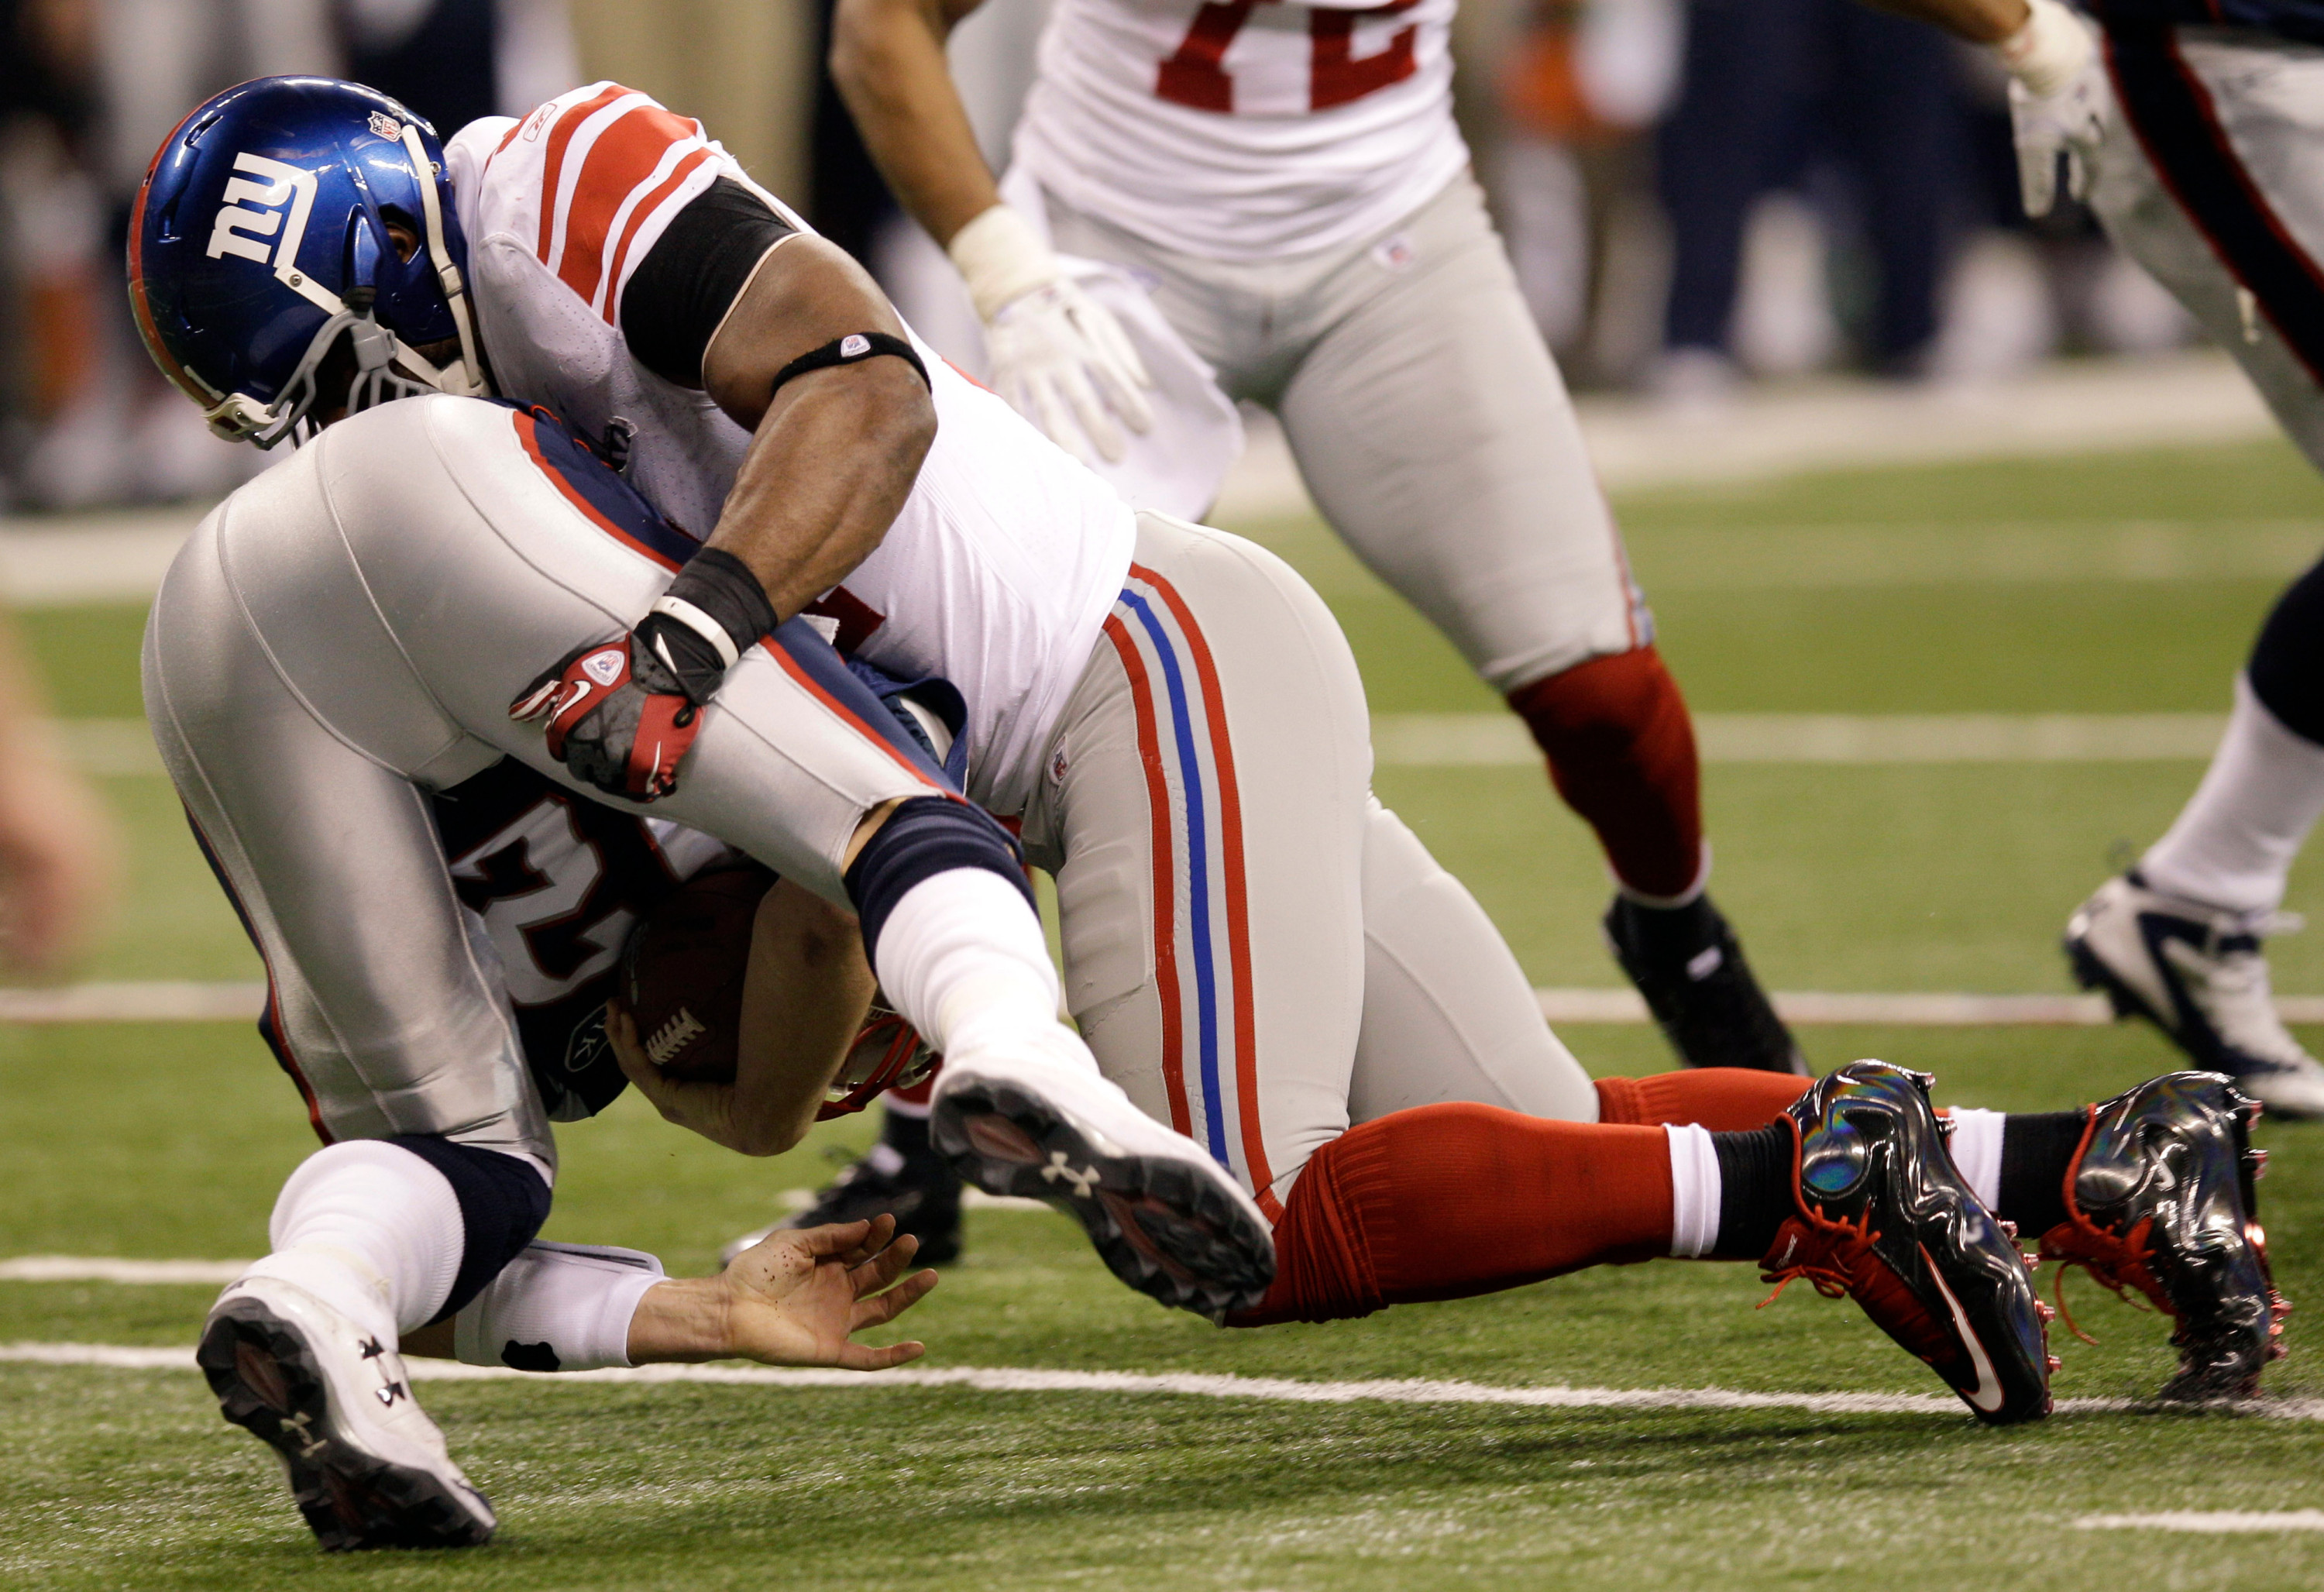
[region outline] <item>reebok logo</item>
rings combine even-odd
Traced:
[[[843,338],[840,345],[840,354],[843,359],[855,359],[862,356],[869,352],[871,346],[867,337],[861,334],[849,334]]]
[[[690,1009],[681,1007],[649,1040],[646,1047],[650,1060],[658,1067],[666,1066],[695,1039],[706,1034],[708,1030],[691,1014]]]
[[[231,254],[273,266],[278,275],[288,275],[294,264],[318,186],[313,172],[246,151],[236,154],[234,170],[253,174],[227,181],[206,253],[211,259]]]

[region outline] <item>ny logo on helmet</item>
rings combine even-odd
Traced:
[[[288,271],[294,261],[317,194],[318,181],[314,173],[255,153],[239,152],[235,161],[235,170],[252,173],[254,178],[235,177],[226,183],[206,253],[211,259],[232,253],[264,264],[273,262],[279,274]],[[281,206],[290,203],[287,225]]]

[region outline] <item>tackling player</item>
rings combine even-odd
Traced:
[[[1141,429],[1148,401],[1117,321],[1067,277],[1059,252],[1127,268],[1231,395],[1275,410],[1316,503],[1360,558],[1441,630],[1529,727],[1562,796],[1597,832],[1618,888],[1603,925],[1618,960],[1687,1064],[1805,1070],[1710,897],[1693,730],[1590,462],[1561,377],[1526,308],[1454,124],[1449,41],[1455,0],[1261,5],[1248,0],[1060,0],[1050,14],[1006,184],[995,187],[946,70],[944,39],[982,0],[842,0],[835,14],[831,69],[881,172],[908,211],[950,253],[985,324],[995,386],[1067,446],[1120,451],[1117,417]]]
[[[2074,197],[2087,198],[2116,244],[2151,272],[2243,367],[2295,445],[2324,470],[2324,10],[2310,0],[2112,0],[2094,6],[2098,27],[2058,0],[1878,0],[1994,50],[2009,71],[2024,207],[2037,217],[2052,208],[2061,155]],[[2234,1076],[2242,1090],[2286,1117],[2324,1118],[2324,1070],[2284,1027],[2274,1008],[2261,940],[2279,927],[2288,870],[2324,806],[2324,565],[2295,581],[2269,616],[2237,680],[2227,732],[2192,801],[2134,869],[2103,885],[2070,918],[2064,943],[2078,980],[2107,994],[2118,1014],[2151,1020],[2201,1066]]]

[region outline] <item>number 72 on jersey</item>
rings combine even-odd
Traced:
[[[1360,23],[1395,16],[1414,10],[1423,0],[1395,0],[1390,4],[1360,10],[1283,6],[1282,12],[1305,10],[1305,111],[1316,112],[1345,105],[1411,77],[1416,69],[1417,22],[1398,28],[1381,49],[1368,54],[1356,54],[1356,29]],[[1198,109],[1230,115],[1238,109],[1237,75],[1225,66],[1226,53],[1262,3],[1272,6],[1275,0],[1204,0],[1174,54],[1158,63],[1155,91],[1160,99]],[[1282,61],[1269,60],[1258,69],[1270,81],[1279,81]],[[1290,105],[1255,105],[1246,91],[1242,110],[1289,110]],[[1268,27],[1266,32],[1279,38],[1285,30]]]

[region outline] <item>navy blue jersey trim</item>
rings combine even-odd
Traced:
[[[673,569],[690,559],[702,544],[693,536],[661,515],[579,437],[548,410],[536,407],[518,409],[513,419],[528,453],[569,501],[603,528]]]
[[[2309,372],[2324,383],[2324,273],[2294,242],[2270,208],[2220,129],[2208,91],[2189,68],[2167,23],[2109,22],[2106,50],[2120,104],[2167,189]]]

